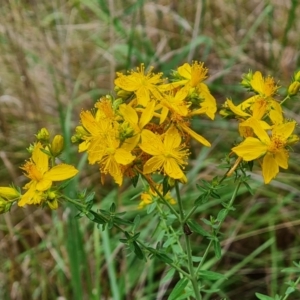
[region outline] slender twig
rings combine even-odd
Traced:
[[[188,267],[190,275],[190,280],[192,284],[195,295],[196,300],[201,300],[202,298],[198,284],[196,275],[194,271],[194,268],[192,258],[192,250],[190,242],[190,236],[186,234],[184,234],[185,241],[186,245],[186,253],[188,261]],[[180,194],[178,181],[175,181],[175,187],[178,204],[179,205],[180,217],[181,225],[184,226],[183,220],[185,219],[183,207],[181,196]]]

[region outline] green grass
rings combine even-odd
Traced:
[[[155,231],[159,218],[147,215],[145,211],[137,211],[138,199],[134,198],[141,190],[129,187],[129,183],[119,190],[110,182],[101,187],[98,169],[87,165],[86,160],[69,141],[83,109],[89,109],[102,94],[112,93],[115,72],[135,68],[141,61],[166,74],[188,60],[202,60],[209,69],[211,90],[221,105],[228,96],[239,102],[246,96],[238,84],[242,75],[250,69],[273,75],[283,85],[289,83],[293,72],[299,69],[299,39],[300,23],[296,21],[300,8],[296,0],[289,7],[281,1],[257,1],[245,3],[241,1],[162,1],[105,1],[101,0],[40,2],[23,1],[5,1],[0,10],[0,61],[1,67],[0,78],[0,172],[1,186],[12,183],[22,185],[27,181],[18,167],[29,157],[25,150],[34,140],[34,134],[42,127],[48,127],[52,134],[63,133],[67,142],[63,158],[68,162],[76,164],[81,171],[81,177],[69,187],[68,194],[73,196],[78,187],[96,191],[96,208],[108,208],[112,200],[117,203],[119,211],[125,211],[128,218],[133,219],[137,213],[141,214],[142,235],[146,238],[153,234],[154,243],[161,239]],[[56,212],[40,209],[14,207],[10,213],[0,217],[0,299],[56,299],[60,296],[69,299],[156,299],[157,295],[167,295],[178,278],[163,279],[168,270],[158,259],[146,262],[138,260],[119,240],[122,236],[114,230],[102,232],[86,219],[74,219],[76,212],[70,207],[61,207]],[[227,280],[213,282],[211,289],[221,289],[208,299],[224,298],[229,299],[255,299],[255,292],[273,295],[286,291],[284,283],[294,278],[281,270],[300,260],[299,241],[299,144],[290,157],[291,167],[266,187],[255,168],[251,185],[256,192],[252,197],[244,188],[240,191],[235,208],[222,227],[223,258],[217,261],[211,252],[204,267],[208,270],[217,270],[226,275]],[[197,194],[195,184],[202,178],[209,180],[222,172],[217,167],[236,139],[236,124],[217,118],[214,123],[204,121],[193,124],[214,144],[211,149],[194,147],[188,176],[190,183],[182,188],[185,203],[193,202]],[[221,201],[210,201],[196,210],[196,220],[218,213]],[[299,122],[300,101],[286,104],[287,117],[293,117]],[[202,253],[208,242],[196,235],[192,245],[195,253]],[[222,200],[229,200],[231,188],[224,188]],[[292,299],[300,298],[300,292],[294,294]]]

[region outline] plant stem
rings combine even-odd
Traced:
[[[68,197],[62,194],[61,197],[68,201],[78,207],[77,208],[77,209],[85,213],[87,212],[86,209],[86,205]],[[191,275],[180,268],[180,267],[173,263],[168,263],[171,267],[175,269],[184,276],[190,280],[192,280]],[[156,255],[156,251],[146,246],[143,242],[138,239],[134,240],[143,248],[151,253],[151,254]],[[97,212],[93,211],[93,214],[95,214],[99,216],[106,221],[107,224],[109,221],[106,216]],[[124,233],[127,231],[125,230],[117,224],[114,223],[113,225],[119,230],[123,233]],[[130,232],[126,232],[132,236],[133,236]]]
[[[214,234],[217,235],[230,209],[231,208],[236,197],[239,189],[241,185],[241,181],[239,180],[237,185],[236,186],[231,198],[228,205],[226,207],[226,213],[223,219],[223,220],[220,221],[218,225],[214,230]],[[213,242],[213,240],[211,239],[199,264],[196,270],[196,273],[198,273],[204,263],[205,260],[209,252],[209,250]]]
[[[179,215],[173,206],[166,200],[162,194],[156,187],[153,183],[149,181],[147,177],[138,169],[136,168],[137,170],[140,174],[148,183],[154,190],[164,203],[166,205],[167,205],[170,210],[176,216],[178,220],[180,220],[180,216]]]
[[[192,257],[192,250],[189,235],[185,234],[184,235],[186,246],[186,251],[188,262],[188,267],[190,275],[190,280],[192,284],[195,295],[196,300],[201,300],[202,298],[198,284],[197,279],[197,277],[194,271],[194,269]],[[183,227],[184,225],[183,221],[185,220],[185,218],[183,208],[183,206],[180,194],[178,181],[175,181],[175,186],[176,194],[178,202],[180,214],[180,222]]]

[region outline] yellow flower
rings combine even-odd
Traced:
[[[135,158],[135,156],[131,154],[131,150],[136,146],[130,143],[126,139],[121,145],[121,141],[113,135],[108,135],[104,136],[100,136],[91,140],[89,149],[88,150],[88,158],[90,164],[99,163],[101,172],[105,174],[108,173],[112,176],[117,184],[122,185],[123,179],[123,173],[124,167],[132,162]]]
[[[140,140],[140,136],[143,129],[151,120],[154,114],[155,105],[155,101],[149,101],[147,105],[142,111],[142,112],[139,118],[137,111],[131,106],[126,104],[121,104],[119,107],[119,111],[122,116],[126,122],[128,122],[132,128],[133,132],[133,136],[132,138],[127,140],[126,142],[132,143],[135,147]]]
[[[27,204],[40,204],[43,200],[43,193],[49,189],[50,189],[54,181],[62,181],[70,178],[76,175],[79,172],[74,167],[70,165],[64,164],[57,165],[53,167],[49,167],[49,156],[42,151],[43,147],[39,141],[34,147],[32,154],[32,158],[28,161],[25,164],[21,169],[25,170],[25,175],[32,180],[25,185],[24,189],[28,190],[21,198],[18,204],[19,206],[23,206]]]
[[[187,63],[186,63],[178,68],[177,71],[180,76],[184,78],[184,79],[177,82],[176,81],[176,85],[187,85],[190,87],[194,87],[198,86],[201,82],[207,78],[207,75],[208,69],[204,67],[204,63],[200,63],[196,61],[191,65]]]
[[[190,115],[195,116],[193,115],[206,114],[210,119],[214,120],[217,109],[216,99],[212,96],[208,88],[204,83],[199,83],[197,90],[196,88],[196,93],[198,93],[201,100],[198,104],[201,107],[197,109],[193,109]]]
[[[268,76],[267,78],[263,78],[263,77],[261,73],[262,72],[256,71],[253,75],[252,79],[250,80],[250,84],[253,90],[257,92],[259,95],[265,98],[265,97],[269,97],[275,94],[277,91],[279,87],[279,86],[276,85],[274,80],[272,77]]]
[[[161,136],[157,135],[150,131],[145,129],[142,133],[142,141],[140,145],[141,150],[153,156],[145,164],[143,168],[143,173],[148,174],[153,173],[158,170],[163,172],[172,178],[177,179],[181,179],[185,177],[185,176],[181,168],[188,163],[186,162],[189,152],[183,149],[185,147],[181,143],[181,137],[177,129],[173,126],[171,126],[164,135],[163,140]]]
[[[148,205],[152,203],[158,199],[158,200],[160,199],[156,192],[149,187],[147,191],[143,192],[141,195],[141,201],[139,204],[138,209],[142,209]],[[176,200],[172,197],[170,192],[168,192],[165,196],[164,194],[164,199],[167,201],[172,205],[176,204]],[[162,194],[163,189],[162,184],[158,184],[156,187],[161,194]]]
[[[87,133],[86,135],[82,135],[81,137],[84,141],[79,145],[79,152],[82,152],[88,150],[90,143],[94,138],[98,138],[102,139],[104,137],[102,136],[111,135],[115,135],[117,131],[113,128],[113,124],[110,120],[106,118],[102,119],[102,118],[99,119],[94,116],[90,111],[82,111],[80,115],[81,120],[83,128],[84,128]]]
[[[188,115],[190,103],[185,102],[186,94],[183,89],[181,89],[177,91],[170,91],[169,93],[165,94],[163,99],[159,102],[162,106],[162,111],[160,119],[160,124],[164,122],[170,111],[171,117],[170,115],[171,120],[177,121],[182,119]]]
[[[164,90],[172,89],[181,86],[183,86],[181,93],[183,93],[183,98],[192,95],[192,94],[197,95],[198,101],[197,106],[201,108],[193,109],[190,115],[192,116],[194,115],[205,114],[213,120],[215,116],[217,109],[216,100],[211,94],[207,85],[202,82],[207,78],[208,69],[204,67],[204,64],[196,61],[191,64],[186,63],[177,69],[178,76],[180,79],[173,82],[169,84],[164,85]]]
[[[138,104],[142,105],[142,106],[146,107],[152,94],[156,99],[160,99],[161,97],[160,93],[157,86],[163,82],[162,78],[161,80],[162,73],[154,74],[152,72],[152,67],[146,75],[145,73],[145,68],[144,64],[141,64],[140,67],[137,67],[137,72],[132,71],[130,75],[124,75],[120,73],[117,73],[118,78],[114,80],[115,85],[121,88],[126,91],[135,92],[137,98]]]
[[[295,136],[291,134],[294,130],[296,124],[294,121],[274,126],[270,137],[257,121],[253,120],[251,125],[255,134],[256,134],[258,138],[252,137],[248,137],[239,145],[233,148],[231,150],[246,161],[249,161],[257,159],[263,156],[262,168],[264,181],[267,185],[273,178],[275,178],[279,171],[279,167],[286,169],[288,168],[288,159],[289,155],[286,146],[289,145],[291,140],[295,141]]]

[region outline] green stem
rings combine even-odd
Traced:
[[[68,197],[67,196],[62,194],[61,197],[68,201],[69,202],[75,205],[78,209],[86,213],[86,205]],[[166,263],[168,264],[173,268],[175,269],[184,276],[190,280],[191,280],[191,275],[189,274],[183,270],[178,266],[173,263]],[[156,251],[146,246],[143,242],[138,239],[134,240],[145,249],[144,250],[151,252],[151,254],[156,255]],[[94,214],[101,216],[101,219],[104,219],[108,224],[108,220],[109,221],[107,217],[97,212],[93,211]],[[125,230],[117,224],[114,223],[113,225],[123,233],[125,234]],[[132,236],[133,236],[131,233],[127,232],[128,233]]]
[[[177,218],[179,220],[180,220],[180,216],[175,209],[164,197],[158,189],[157,189],[155,185],[150,182],[149,181],[147,177],[142,173],[140,173],[142,177],[146,180],[151,187],[152,188],[154,189],[157,194],[161,199],[164,203],[166,205],[167,205],[170,210]]]
[[[184,235],[186,246],[186,251],[188,262],[188,267],[190,275],[190,280],[192,284],[195,295],[196,300],[201,300],[202,298],[197,280],[197,277],[194,271],[194,269],[192,257],[192,250],[189,235],[185,234]],[[175,181],[175,186],[176,194],[178,202],[180,214],[180,222],[183,227],[184,225],[183,220],[185,219],[182,201],[179,189],[179,186],[178,181]]]
[[[226,208],[226,213],[223,219],[223,220],[220,221],[218,225],[214,230],[214,234],[217,235],[229,211],[232,206],[237,195],[239,189],[241,185],[241,181],[239,179],[237,186],[236,186],[229,203]],[[213,242],[213,240],[210,240],[210,241],[200,262],[196,270],[196,273],[198,273],[201,268],[202,267],[207,256],[209,252],[209,250]]]
[[[300,277],[297,277],[299,278],[295,281],[294,286],[296,286],[297,287],[300,281]],[[286,294],[284,298],[281,300],[285,300],[288,299],[288,298],[290,294]]]
[[[284,104],[285,102],[286,101],[291,98],[290,97],[288,94],[280,103],[280,105]]]

